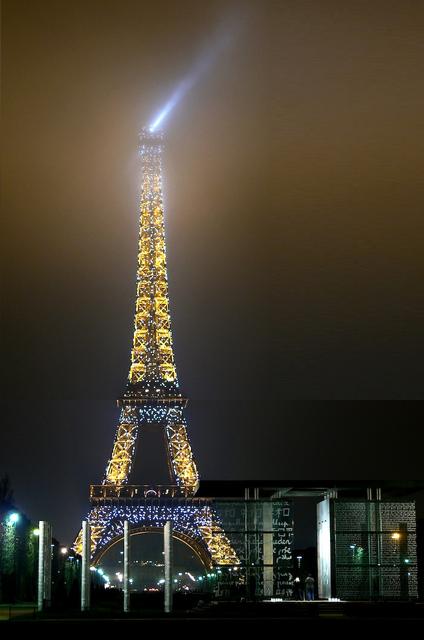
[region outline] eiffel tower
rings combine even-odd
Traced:
[[[124,521],[129,520],[132,533],[154,532],[162,530],[166,522],[172,520],[173,536],[191,547],[206,567],[240,564],[238,558],[222,527],[210,501],[194,497],[199,485],[199,477],[188,437],[184,411],[188,399],[180,392],[173,350],[169,304],[162,183],[163,134],[144,127],[139,137],[139,153],[142,173],[136,299],[133,343],[128,381],[124,393],[118,401],[120,412],[113,449],[102,483],[90,487],[91,507],[87,518],[91,531],[91,563],[96,564],[111,546],[123,537]],[[164,434],[169,480],[168,484],[131,484],[135,460],[143,443],[140,436],[147,428]],[[82,533],[80,530],[73,547],[79,554],[82,550]]]

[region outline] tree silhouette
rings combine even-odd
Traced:
[[[13,492],[8,474],[4,474],[0,479],[0,509],[9,508],[13,506]]]

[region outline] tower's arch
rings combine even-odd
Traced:
[[[212,569],[212,563],[210,554],[206,546],[197,540],[181,532],[173,530],[173,537],[187,546],[191,549],[202,564],[206,571]],[[92,566],[97,566],[102,560],[109,550],[117,544],[123,541],[123,534],[119,533],[95,553],[91,561]],[[151,526],[141,526],[137,527],[131,528],[130,536],[149,534],[163,534],[163,528]]]

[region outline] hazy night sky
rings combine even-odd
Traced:
[[[138,227],[137,133],[158,111],[187,72],[224,32],[233,41],[166,121],[165,188],[168,259],[175,354],[180,381],[190,400],[188,415],[191,441],[202,478],[422,478],[423,408],[423,393],[424,73],[424,4],[420,1],[215,1],[6,0],[3,4],[2,339],[3,397],[0,472],[10,473],[18,504],[32,517],[52,520],[56,535],[69,542],[88,508],[88,484],[100,481],[112,447],[118,411],[115,402],[126,383],[132,334]]]

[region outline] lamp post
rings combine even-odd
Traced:
[[[9,574],[11,580],[10,585],[12,589],[10,596],[14,599],[16,597],[17,585],[16,572],[16,564],[17,560],[16,555],[17,552],[16,545],[17,540],[16,535],[16,526],[20,519],[20,515],[16,511],[8,514],[5,521],[6,525],[4,533],[4,558],[2,564],[2,569],[4,573]]]
[[[9,514],[7,518],[7,524],[9,525],[13,525],[17,524],[18,521],[19,523],[20,517],[19,513],[15,512],[13,512]]]

